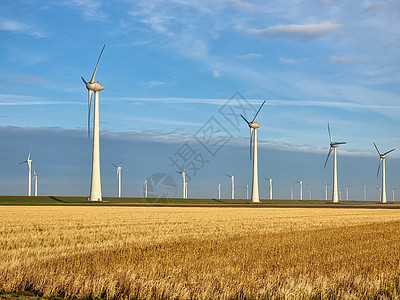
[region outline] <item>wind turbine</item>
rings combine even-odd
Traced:
[[[348,185],[346,185],[346,201],[349,201],[349,190],[350,186]]]
[[[329,184],[325,181],[324,185],[325,183],[325,201],[329,200],[328,199],[328,186]]]
[[[290,189],[291,200],[293,200],[293,191],[294,191],[292,186]]]
[[[366,188],[365,183],[361,189],[363,190],[364,201],[368,200],[367,199],[367,186]]]
[[[250,123],[242,114],[241,116],[245,121],[248,125],[250,129],[250,160],[251,158],[251,154],[252,146],[254,146],[253,149],[253,168],[252,189],[251,202],[256,203],[256,202],[260,202],[259,198],[258,179],[258,167],[257,146],[257,129],[260,128],[260,124],[256,123],[255,121],[260,111],[264,104],[265,104],[266,100],[264,100],[264,101],[258,110],[254,117],[252,121]],[[252,145],[253,143],[253,135],[254,137],[254,145]]]
[[[380,159],[380,160],[377,172],[377,177],[378,177],[381,164],[382,164],[382,180],[381,197],[381,201],[382,203],[386,203],[386,181],[385,166],[385,162],[387,155],[388,154],[396,149],[392,149],[382,154],[378,149],[378,148],[375,143],[373,143],[379,155]]]
[[[243,188],[246,189],[246,201],[248,198],[248,189],[249,187],[247,183],[246,186]]]
[[[99,83],[100,82],[95,82],[95,77],[100,59],[104,49],[106,45],[104,45],[99,56],[97,63],[91,79],[88,83],[83,77],[81,77],[86,86],[88,93],[88,134],[90,138],[90,118],[91,104],[93,93],[95,94],[94,101],[94,108],[93,131],[93,138],[92,161],[91,186],[90,193],[89,201],[102,201],[101,183],[100,166],[100,157],[99,134],[99,91],[104,90],[104,86]]]
[[[339,195],[339,199],[341,202],[342,198],[342,189],[339,189],[338,191]]]
[[[145,194],[145,198],[149,197],[148,196],[148,182],[146,178],[144,181]]]
[[[312,189],[310,186],[309,191],[309,200],[312,200]]]
[[[234,183],[234,175],[236,171],[236,170],[231,174],[233,175],[224,174],[227,176],[231,178],[231,199],[234,199],[234,194],[235,196],[234,190],[235,192]]]
[[[121,181],[122,169],[121,165],[122,163],[122,159],[118,166],[112,163],[112,165],[116,168],[116,172],[118,180],[118,197],[121,198]]]
[[[267,178],[265,177],[264,179],[268,180],[269,184],[269,200],[272,200],[272,178]]]
[[[38,175],[35,170],[34,168],[34,174],[33,178],[35,183],[35,189],[34,196],[38,196]]]
[[[219,183],[217,183],[218,191],[218,199],[221,199],[221,184]]]
[[[298,181],[295,183],[299,183],[300,191],[299,200],[302,201],[303,199],[303,184],[302,180]]]
[[[334,151],[333,171],[333,183],[332,198],[332,202],[334,203],[338,203],[338,195],[337,176],[337,153],[336,149],[339,145],[344,144],[346,144],[346,142],[333,142],[330,130],[329,123],[328,124],[328,129],[330,140],[330,147],[325,163],[324,168],[325,168],[332,150]]]
[[[187,189],[186,180],[186,173],[184,169],[183,171],[179,172],[177,170],[177,173],[182,174],[183,182],[183,199],[186,199],[186,193]]]
[[[397,188],[392,188],[392,201],[395,202],[395,190],[397,190]]]
[[[382,189],[383,188],[379,187],[375,189],[379,190],[379,201],[382,202]]]
[[[32,191],[31,187],[32,181],[31,183],[32,178],[31,169],[32,161],[30,157],[32,148],[31,147],[26,161],[21,162],[20,165],[26,163],[28,167],[28,196],[31,196],[31,191]]]

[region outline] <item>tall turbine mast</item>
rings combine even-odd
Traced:
[[[217,183],[218,191],[218,199],[221,199],[221,184],[219,183]]]
[[[303,184],[302,180],[298,181],[295,183],[299,183],[300,192],[299,199],[301,202],[303,199]]]
[[[121,163],[122,165],[122,159],[118,166],[112,163],[112,165],[116,168],[116,172],[118,181],[118,197],[121,198],[121,193],[122,195],[121,188],[121,180],[122,172],[122,168]]]
[[[35,184],[34,195],[34,196],[38,196],[38,175],[35,170],[34,168],[34,176],[33,176]]]
[[[378,177],[381,164],[382,164],[382,186],[380,192],[381,190],[381,195],[380,199],[381,203],[386,203],[386,182],[385,165],[385,161],[387,157],[387,153],[388,154],[396,149],[392,149],[382,154],[378,149],[378,148],[375,143],[373,143],[377,151],[380,158],[379,164],[377,172],[377,177]]]
[[[28,196],[31,196],[32,186],[32,173],[31,171],[32,161],[30,157],[31,156],[31,152],[32,148],[31,147],[26,161],[21,162],[20,165],[26,163],[28,167]]]
[[[178,174],[182,174],[183,184],[183,194],[182,198],[185,199],[187,198],[187,188],[186,177],[186,173],[184,169],[183,171],[179,172],[177,171]]]
[[[95,77],[101,56],[106,45],[104,45],[99,56],[97,63],[91,79],[88,83],[82,76],[82,80],[85,84],[88,91],[88,134],[90,138],[90,120],[91,104],[93,93],[95,94],[94,112],[93,125],[93,139],[92,162],[91,185],[90,192],[90,201],[102,201],[101,183],[100,166],[100,157],[99,134],[99,91],[104,90],[104,86],[99,83],[100,82],[95,82]]]
[[[328,129],[330,141],[330,146],[328,154],[325,163],[324,168],[325,168],[332,150],[333,150],[334,154],[333,169],[333,183],[332,198],[332,202],[334,203],[338,203],[338,192],[337,173],[337,153],[336,149],[339,145],[344,144],[346,144],[346,142],[333,142],[331,133],[330,128],[328,122]]]
[[[272,178],[273,177],[269,178],[264,177],[264,180],[265,178],[268,182],[269,184],[269,200],[272,200],[273,196],[271,195],[273,195],[272,190]]]
[[[250,129],[250,158],[251,160],[252,150],[252,145],[253,147],[253,166],[252,187],[251,203],[256,203],[260,202],[259,197],[258,174],[258,168],[257,145],[257,129],[260,128],[260,124],[255,121],[260,111],[264,104],[265,104],[266,100],[264,100],[264,101],[259,108],[252,121],[250,123],[242,114],[241,116],[245,121],[248,125]],[[253,141],[253,137],[254,135],[254,139]]]
[[[231,174],[233,175],[224,174],[227,176],[231,178],[231,199],[235,199],[235,182],[234,177],[235,179],[234,175],[236,171],[236,170]]]

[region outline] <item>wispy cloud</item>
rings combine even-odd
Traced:
[[[240,55],[235,55],[236,58],[243,60],[249,60],[254,58],[258,58],[262,57],[262,54],[256,53],[248,53],[250,54]]]
[[[46,34],[45,34],[32,26],[21,22],[16,20],[8,19],[4,19],[0,20],[0,30],[13,32],[25,34],[41,38],[46,37]]]
[[[213,77],[216,78],[220,77],[221,76],[218,70],[214,70],[213,73]]]
[[[102,21],[106,19],[106,14],[101,10],[102,6],[102,2],[97,0],[67,0],[69,1],[64,1],[62,4],[71,8],[79,10],[84,16],[85,17],[89,19],[98,21]]]
[[[250,10],[254,8],[254,4],[246,2],[239,0],[230,0],[230,2],[234,3],[236,7],[248,10]]]
[[[355,59],[348,57],[331,56],[329,59],[330,62],[334,64],[345,64],[354,63],[355,61]]]
[[[0,106],[20,106],[43,105],[86,105],[86,103],[82,102],[65,101],[43,100],[42,98],[38,97],[22,95],[2,94],[0,94]]]
[[[248,32],[250,34],[260,35],[266,37],[277,37],[288,38],[309,39],[313,39],[324,36],[337,30],[344,26],[343,24],[334,23],[329,21],[324,22],[312,24],[303,24],[277,25],[273,26],[263,29],[249,29]]]
[[[9,84],[17,84],[21,85],[32,84],[46,84],[49,82],[48,81],[38,76],[28,75],[15,75],[17,76],[1,75],[0,73],[0,78],[7,78],[6,83]]]
[[[280,60],[278,60],[282,63],[287,64],[295,64],[296,62],[295,60],[287,58],[280,58]]]

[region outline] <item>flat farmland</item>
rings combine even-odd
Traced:
[[[45,297],[84,298],[177,299],[294,299],[338,298],[345,299],[395,299],[400,297],[400,211],[396,209],[312,208],[136,207],[91,206],[0,206],[0,292],[6,297],[26,291]]]

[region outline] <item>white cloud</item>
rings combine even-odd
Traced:
[[[367,10],[370,11],[379,11],[388,7],[388,3],[385,1],[379,1],[374,3],[369,6],[368,6]]]
[[[100,1],[96,0],[71,0],[63,2],[63,5],[80,10],[85,17],[94,20],[101,21],[105,19],[106,19],[106,15],[101,11],[102,4]]]
[[[287,58],[280,58],[280,62],[286,64],[295,64],[296,62],[295,60]]]
[[[213,77],[216,78],[220,77],[221,76],[219,72],[216,70],[214,70],[213,73]]]
[[[46,37],[46,35],[29,25],[18,21],[16,20],[7,19],[3,19],[1,20],[0,21],[0,30],[27,34],[36,37]]]
[[[320,37],[326,35],[335,31],[344,26],[343,24],[339,24],[326,21],[326,22],[311,24],[300,24],[280,25],[280,24],[263,29],[249,29],[248,33],[252,34],[261,35],[267,37],[280,37],[291,38],[312,39]]]
[[[229,0],[234,3],[236,7],[245,9],[249,10],[254,8],[254,4],[246,2],[244,2],[240,0]]]
[[[347,57],[331,56],[329,59],[330,62],[334,64],[344,64],[353,63],[356,61],[353,58]]]
[[[248,53],[250,54],[240,55],[235,55],[236,58],[243,60],[249,60],[254,58],[258,58],[262,57],[262,54],[254,53]]]

